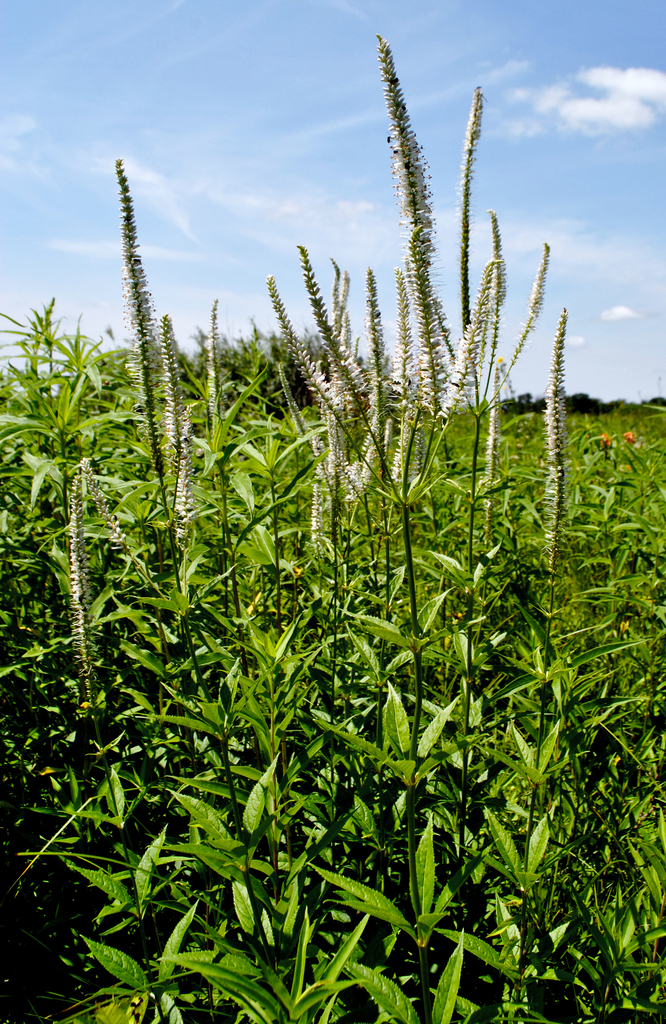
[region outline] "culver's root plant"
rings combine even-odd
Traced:
[[[404,249],[396,272],[396,344],[388,353],[374,272],[365,274],[365,327],[357,335],[348,309],[349,277],[334,260],[331,299],[326,300],[306,246],[298,252],[317,337],[297,334],[273,276],[267,282],[280,333],[263,353],[254,335],[252,372],[241,382],[229,373],[214,302],[198,365],[178,349],[171,320],[155,313],[141,259],[129,181],[118,162],[129,357],[62,334],[50,308],[12,331],[26,363],[2,370],[3,490],[0,527],[2,641],[6,667],[0,670],[11,852],[6,933],[17,936],[5,958],[25,961],[40,942],[44,986],[18,994],[7,1019],[113,1024],[246,1020],[261,1024],[357,1022],[619,1021],[663,1014],[666,821],[663,814],[664,608],[663,420],[657,410],[632,412],[633,420],[567,417],[563,362],[567,313],[557,324],[544,416],[517,414],[505,386],[542,310],[549,251],[545,245],[521,329],[507,347],[501,332],[507,278],[497,215],[490,210],[492,247],[478,283],[470,281],[472,183],[481,134],[483,95],[475,91],[463,151],[460,202],[460,316],[446,316],[434,278],[437,250],[427,165],[414,133],[389,46],[378,40]],[[269,371],[282,386],[283,402],[266,388]]]

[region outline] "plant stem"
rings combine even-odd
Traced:
[[[410,892],[417,922],[421,914],[421,903],[418,883],[416,857],[417,846],[416,839],[416,763],[423,696],[422,657],[420,648],[413,651],[415,674],[415,703],[410,744],[409,759],[414,762],[412,777],[407,787],[406,800],[406,809],[408,829],[408,848]],[[411,540],[409,505],[403,501],[402,511],[403,523],[403,535],[410,600],[411,625],[414,639],[418,641],[420,637],[414,567]],[[418,940],[418,945],[423,1007],[423,1016],[425,1024],[432,1024],[427,947]]]
[[[230,765],[228,746],[228,736],[226,730],[221,735],[221,749],[227,784],[229,789],[236,836],[239,843],[243,844],[243,827]],[[248,861],[241,868],[256,927],[259,935],[266,962],[270,963],[272,959],[255,894],[252,885]]]
[[[555,574],[551,572],[549,603],[549,608],[544,641],[544,659],[543,674],[539,697],[540,709],[535,761],[535,769],[539,771],[540,759],[545,729],[546,692],[548,680],[550,635],[553,616],[554,600]],[[523,862],[523,869],[526,874],[528,869],[530,847],[534,823],[534,819],[539,783],[533,783],[531,796]],[[519,970],[521,982],[525,967],[526,947],[527,894],[524,891],[521,916],[521,944]]]
[[[472,627],[474,609],[474,592],[470,587],[467,597],[467,662],[464,683],[463,739],[468,739],[473,669]],[[480,417],[477,413],[475,417],[475,433],[472,460],[472,468],[469,501],[468,542],[467,570],[471,577],[474,570],[474,527],[476,492],[476,482],[480,436]],[[461,863],[465,846],[467,809],[469,753],[466,744],[462,753],[462,771],[459,834],[459,858]]]

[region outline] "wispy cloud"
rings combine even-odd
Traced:
[[[184,234],[193,241],[197,241],[190,227],[189,213],[185,207],[182,191],[177,185],[155,170],[129,157],[123,160],[132,193],[145,199],[161,217],[173,224]],[[108,174],[109,168],[113,166],[112,162],[106,159],[97,159],[94,168]]]
[[[339,10],[344,13],[352,14],[354,16],[365,21],[369,20],[368,14],[364,12],[346,0],[314,0],[320,6],[324,6]]]
[[[612,322],[617,321],[622,321],[640,319],[644,319],[644,314],[636,311],[625,305],[616,305],[609,309],[605,310],[601,313],[601,320]]]
[[[483,76],[485,81],[496,83],[523,73],[528,70],[530,66],[530,62],[526,60],[508,60],[505,64],[499,67],[492,69]]]
[[[12,155],[16,153],[21,149],[23,137],[36,128],[36,123],[32,117],[21,115],[11,115],[0,120],[0,168],[9,169],[16,167],[16,162]]]
[[[121,259],[121,247],[119,242],[107,241],[63,240],[55,239],[48,242],[49,248],[61,252],[98,259]],[[150,259],[177,262],[204,262],[206,258],[202,253],[175,250],[152,245],[142,245],[140,249],[141,255]]]
[[[533,111],[533,116],[507,122],[506,128],[511,135],[536,134],[554,123],[561,129],[595,134],[649,128],[666,112],[666,73],[656,69],[644,68],[623,69],[607,66],[599,66],[580,71],[574,79],[544,87],[515,89],[510,95],[511,100],[528,103]]]
[[[585,337],[581,335],[572,335],[566,337],[566,343],[569,347],[576,348],[581,348],[585,346],[587,342]]]

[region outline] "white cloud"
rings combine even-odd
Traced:
[[[355,16],[365,21],[369,20],[368,15],[345,0],[319,0],[319,6],[327,6]]]
[[[94,258],[104,259],[111,258],[121,260],[121,247],[119,242],[113,241],[87,241],[65,240],[52,240],[48,244],[51,249],[62,252]],[[140,254],[149,259],[179,262],[201,262],[205,260],[205,256],[200,253],[175,250],[164,248],[158,246],[142,245],[140,249]]]
[[[484,80],[496,82],[521,74],[528,70],[530,66],[530,62],[526,60],[508,60],[505,64],[499,67],[495,68],[484,74]]]
[[[400,240],[393,208],[363,199],[355,200],[341,199],[307,188],[297,193],[251,192],[212,180],[199,186],[199,192],[206,195],[213,203],[227,210],[244,237],[294,257],[296,245],[304,244],[314,252],[336,253],[336,259],[354,264],[362,251],[366,263],[375,264],[388,251],[394,250],[398,257]]]
[[[584,347],[586,344],[586,337],[579,335],[572,335],[566,337],[566,343],[569,347],[578,348]]]
[[[11,115],[0,120],[0,167],[7,169],[15,167],[15,162],[11,155],[19,151],[22,145],[22,137],[36,128],[36,123],[32,117],[17,115]]]
[[[131,158],[124,158],[123,162],[132,194],[146,199],[159,215],[174,225],[193,241],[197,241],[190,228],[189,215],[183,204],[183,200],[176,185],[169,181],[161,174],[144,165],[138,163]],[[113,165],[112,161],[99,159],[94,165],[106,174]]]
[[[631,320],[644,318],[644,314],[633,310],[629,307],[624,305],[617,305],[607,310],[604,310],[601,314],[601,319],[609,322]]]
[[[529,103],[542,120],[525,119],[509,122],[506,127],[510,134],[535,134],[551,118],[555,118],[560,127],[593,134],[650,127],[666,110],[666,73],[656,69],[642,68],[619,69],[614,67],[600,66],[580,71],[573,82],[561,83],[538,89],[516,89],[510,94],[513,101]],[[581,87],[586,87],[599,95],[581,95]]]

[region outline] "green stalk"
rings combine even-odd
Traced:
[[[235,829],[238,842],[243,844],[243,827],[230,764],[228,746],[228,736],[226,730],[221,735],[221,750],[227,783],[229,790]],[[272,959],[255,894],[251,882],[249,863],[246,862],[241,868],[256,927],[259,935],[266,962],[270,964]]]
[[[142,917],[137,884],[136,883],[136,872],[132,869],[128,846],[128,837],[121,817],[112,783],[110,769],[102,741],[98,717],[98,709],[94,708],[93,717],[96,737],[104,768],[108,790],[115,814],[119,821],[119,831],[125,860],[130,870],[133,892],[137,913],[145,969],[147,974],[150,975],[150,962],[144,925]],[[160,1017],[163,1018],[160,1006]]]
[[[413,651],[415,674],[415,705],[409,755],[409,759],[415,762],[412,777],[407,787],[406,800],[406,809],[408,829],[408,851],[410,892],[417,920],[421,914],[421,903],[417,877],[416,853],[417,849],[415,816],[416,808],[416,761],[423,696],[422,659],[421,649]],[[412,632],[416,640],[420,637],[414,567],[411,540],[409,506],[403,501],[402,511],[403,523],[403,534],[409,591]],[[432,1024],[432,1018],[427,945],[418,937],[419,962],[423,1008],[423,1016],[425,1024]],[[412,432],[407,460],[407,465],[411,452]]]
[[[473,669],[472,642],[472,626],[474,607],[474,593],[470,588],[467,599],[467,663],[464,684],[463,736],[466,740],[469,733],[469,724]],[[475,417],[475,436],[473,449],[468,532],[468,573],[472,576],[474,569],[474,528],[476,489],[476,482],[480,436],[480,417],[477,413]],[[459,838],[459,857],[461,862],[465,845],[468,788],[468,773],[469,755],[466,745],[462,753],[462,769]]]
[[[555,574],[551,571],[549,608],[544,641],[544,665],[539,697],[540,707],[539,724],[536,749],[535,768],[539,770],[541,751],[545,729],[546,693],[548,680],[549,658],[549,646],[554,605]],[[523,863],[523,871],[527,873],[531,840],[534,824],[534,820],[539,784],[535,782],[532,787]],[[524,892],[521,916],[521,942],[519,970],[521,980],[525,969],[526,945],[527,893]]]
[[[223,503],[223,538],[226,538],[231,564],[232,593],[233,597],[236,616],[239,620],[242,619],[237,580],[235,555],[231,540],[228,517],[226,486],[221,474],[222,505]],[[243,640],[243,630],[239,624],[239,634],[241,650],[241,659],[244,675],[249,677],[249,673],[246,649]]]
[[[273,513],[272,513],[274,541],[276,564],[276,606],[277,630],[278,640],[282,633],[281,591],[280,568],[279,539],[278,526],[278,511],[275,505],[275,492],[273,476],[271,474],[271,499],[273,506]]]

